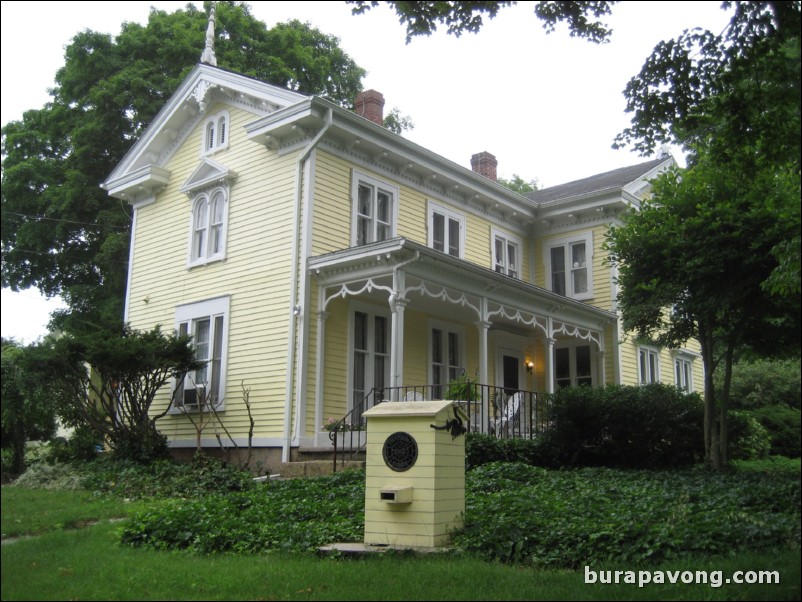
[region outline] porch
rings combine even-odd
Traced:
[[[309,351],[306,367],[308,393],[299,408],[307,433],[304,444],[308,447],[330,447],[328,432],[339,421],[336,439],[342,445],[352,448],[350,431],[358,433],[362,412],[381,400],[400,401],[415,399],[459,399],[464,407],[471,431],[507,436],[534,436],[546,421],[539,407],[541,397],[532,391],[552,392],[556,387],[605,384],[614,371],[614,354],[605,353],[605,344],[614,345],[615,314],[563,296],[404,239],[395,239],[316,257],[310,260],[310,311],[318,320],[307,320]],[[472,388],[468,397],[449,394],[449,383],[468,375]],[[431,383],[405,387],[404,382]]]

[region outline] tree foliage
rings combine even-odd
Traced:
[[[483,18],[493,19],[500,10],[518,3],[511,1],[439,1],[423,2],[393,1],[381,3],[375,0],[345,0],[354,5],[353,14],[362,14],[382,4],[388,4],[395,10],[401,24],[406,26],[408,44],[415,36],[432,34],[440,26],[446,26],[449,34],[459,36],[463,33],[477,33],[484,24]],[[575,2],[567,1],[540,1],[535,4],[534,14],[543,22],[543,27],[549,32],[554,31],[558,22],[566,22],[571,36],[583,37],[598,43],[607,41],[611,31],[599,18],[610,14],[612,5],[617,1],[584,0]]]
[[[77,34],[65,50],[65,65],[57,72],[51,101],[41,109],[24,112],[22,120],[9,123],[2,128],[2,286],[17,290],[35,287],[48,296],[62,295],[70,308],[56,324],[73,331],[120,323],[126,282],[131,211],[119,201],[108,197],[99,187],[197,62],[204,44],[207,14],[190,5],[173,13],[152,9],[147,25],[124,23],[118,36],[86,30]],[[251,15],[248,6],[239,2],[218,2],[215,50],[220,67],[303,93],[320,94],[343,106],[351,106],[365,73],[339,46],[339,40],[297,20],[279,24],[269,30]]]
[[[692,337],[700,342],[705,370],[706,448],[708,460],[715,468],[726,463],[729,387],[734,350],[745,344],[758,348],[763,353],[776,353],[799,344],[799,298],[771,296],[762,285],[778,265],[771,249],[798,230],[798,225],[777,220],[774,207],[799,200],[799,179],[769,163],[755,164],[749,152],[746,159],[726,166],[701,153],[691,169],[667,173],[654,182],[654,199],[643,204],[639,212],[628,215],[622,227],[613,228],[608,235],[608,247],[618,271],[618,304],[627,330],[671,348],[681,348]],[[717,398],[712,380],[718,368],[723,368],[721,395]]]
[[[135,331],[126,326],[116,332],[104,332],[78,336],[64,336],[47,345],[40,345],[34,358],[38,376],[63,403],[60,411],[70,424],[90,426],[120,457],[138,461],[148,461],[166,454],[166,439],[156,429],[155,423],[169,411],[169,406],[160,413],[151,415],[150,410],[158,391],[175,380],[180,381],[185,374],[202,366],[195,356],[190,337],[162,333],[158,327],[150,331]]]
[[[537,179],[524,180],[522,177],[517,174],[513,174],[512,179],[498,178],[497,182],[501,185],[522,195],[539,189],[539,183]]]
[[[24,453],[27,440],[48,440],[54,436],[56,429],[56,413],[55,400],[48,390],[47,382],[37,378],[31,369],[30,354],[29,348],[24,347],[11,340],[3,339],[1,360],[2,368],[2,397],[0,397],[0,415],[2,430],[2,447],[12,449],[12,472],[17,475],[23,473],[25,466]]]

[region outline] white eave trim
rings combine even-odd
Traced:
[[[156,190],[162,188],[168,184],[171,173],[169,170],[153,165],[149,165],[134,171],[123,176],[116,180],[109,180],[103,186],[107,191],[110,196],[127,200],[131,200],[138,196],[145,194],[151,194]]]

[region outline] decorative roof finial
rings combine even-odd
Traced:
[[[201,62],[214,66],[218,66],[214,49],[215,23],[216,3],[212,1],[206,34],[205,48],[204,49],[201,58]]]

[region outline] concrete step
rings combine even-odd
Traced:
[[[314,460],[312,461],[305,461],[280,463],[278,467],[278,472],[281,478],[297,478],[319,476],[333,474],[333,460]],[[337,471],[353,468],[364,468],[366,462],[362,461],[337,462]]]

